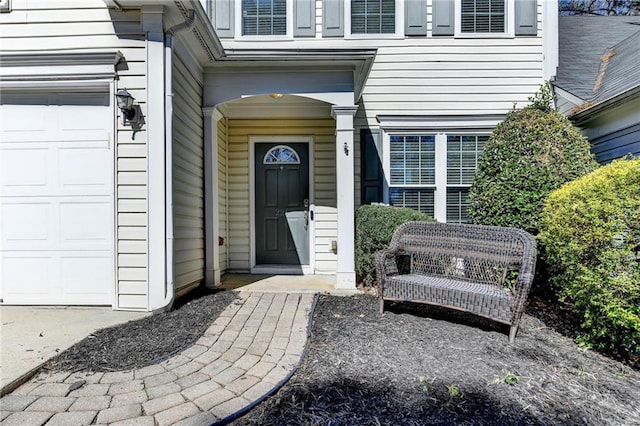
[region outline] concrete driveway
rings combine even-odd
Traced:
[[[13,384],[27,376],[50,358],[73,345],[97,330],[115,325],[142,318],[150,313],[116,311],[106,307],[43,307],[21,306],[0,306],[0,376],[0,395],[11,390]]]

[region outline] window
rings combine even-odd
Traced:
[[[388,134],[388,155],[385,166],[385,171],[389,183],[388,194],[388,201],[390,205],[413,208],[420,211],[443,222],[464,223],[468,222],[468,195],[480,158],[489,135],[458,132],[432,134]]]
[[[488,135],[447,135],[447,178],[446,221],[450,223],[464,223],[468,222],[468,198],[469,188],[472,184],[479,160],[489,137]]]
[[[506,26],[506,0],[461,0],[461,33],[504,33]]]
[[[396,0],[351,0],[351,34],[395,34],[396,30]]]
[[[390,204],[398,206],[413,208],[431,216],[434,215],[435,158],[435,135],[391,135],[390,140]]]
[[[242,0],[242,36],[249,36],[276,35],[286,35],[287,31],[287,10],[286,6],[287,0]]]
[[[263,164],[300,164],[299,156],[296,151],[292,148],[284,145],[279,145],[270,149],[265,155],[263,160]]]

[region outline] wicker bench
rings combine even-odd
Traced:
[[[534,275],[536,256],[536,243],[531,235],[520,229],[478,225],[408,222],[396,229],[388,249],[376,253],[376,265],[380,302],[380,313],[384,311],[384,301],[407,301],[432,304],[469,312],[510,326],[509,341],[513,344]]]

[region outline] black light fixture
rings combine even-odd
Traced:
[[[137,110],[133,106],[134,98],[128,91],[124,89],[120,89],[116,94],[117,104],[122,113],[122,124],[125,125],[128,123],[132,125],[137,123]]]

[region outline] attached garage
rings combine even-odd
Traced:
[[[108,91],[76,92],[67,90],[22,93],[15,91],[4,92],[0,100],[0,298],[6,304],[52,304],[113,305],[115,296],[114,178],[113,108]]]

